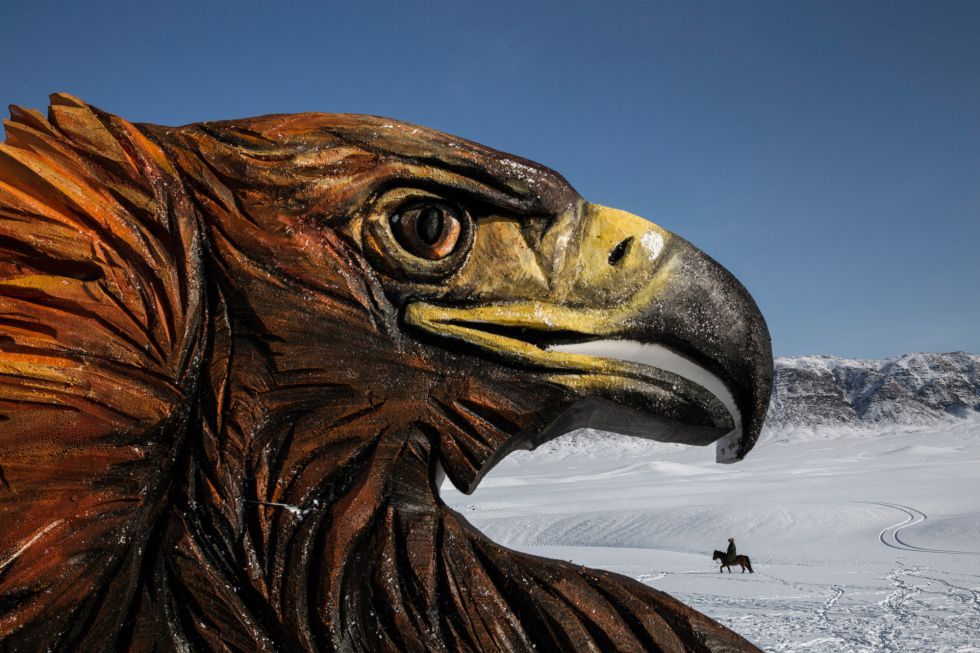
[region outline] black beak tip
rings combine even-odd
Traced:
[[[774,370],[770,347],[759,347],[755,363],[750,387],[744,395],[744,401],[739,403],[742,414],[742,432],[735,456],[737,460],[743,459],[756,444],[761,434],[770,404],[774,377]],[[765,331],[765,340],[768,345],[768,332]]]

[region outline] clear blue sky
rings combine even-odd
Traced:
[[[48,2],[4,0],[0,30],[0,102],[44,108],[48,92],[66,91],[131,120],[171,124],[280,112],[320,111],[380,114],[426,125],[537,160],[562,172],[586,198],[648,217],[691,240],[732,270],[750,289],[768,319],[777,356],[819,352],[871,358],[911,351],[980,350],[980,2],[709,2],[660,3],[564,2],[205,2]]]

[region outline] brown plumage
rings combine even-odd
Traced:
[[[571,255],[589,246],[581,235],[588,207],[560,176],[535,164],[426,129],[365,116],[302,114],[169,128],[129,123],[66,95],[54,95],[48,116],[13,107],[0,154],[0,637],[6,650],[424,651],[500,650],[751,651],[751,644],[668,596],[622,576],[509,551],[485,538],[437,497],[440,466],[457,486],[469,491],[502,453],[595,393],[704,429],[732,426],[696,389],[668,393],[666,382],[634,372],[628,388],[573,384],[567,361],[544,367],[429,331],[413,310],[532,303],[579,311],[589,293],[566,279]],[[597,311],[623,300],[603,285]],[[742,456],[758,432],[752,424],[739,447]],[[715,368],[738,380],[740,372],[726,361]],[[768,338],[751,345],[767,355]],[[685,335],[689,349],[705,348]]]

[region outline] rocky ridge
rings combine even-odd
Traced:
[[[813,430],[849,428],[862,429],[927,426],[941,422],[980,418],[980,356],[961,352],[947,353],[918,353],[877,360],[846,359],[833,356],[809,356],[777,358],[775,364],[776,373],[772,402],[766,423],[766,433],[805,429]]]

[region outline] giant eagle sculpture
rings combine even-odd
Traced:
[[[0,648],[11,651],[756,651],[746,640],[667,595],[623,576],[511,551],[486,538],[438,498],[443,474],[466,493],[507,453],[587,425],[668,441],[716,445],[719,461],[737,461],[754,446],[768,405],[773,364],[767,327],[750,295],[728,272],[682,238],[636,216],[585,202],[560,175],[537,164],[430,130],[381,118],[331,114],[278,115],[173,128],[127,122],[65,94],[56,94],[47,115],[13,106],[0,158]]]

